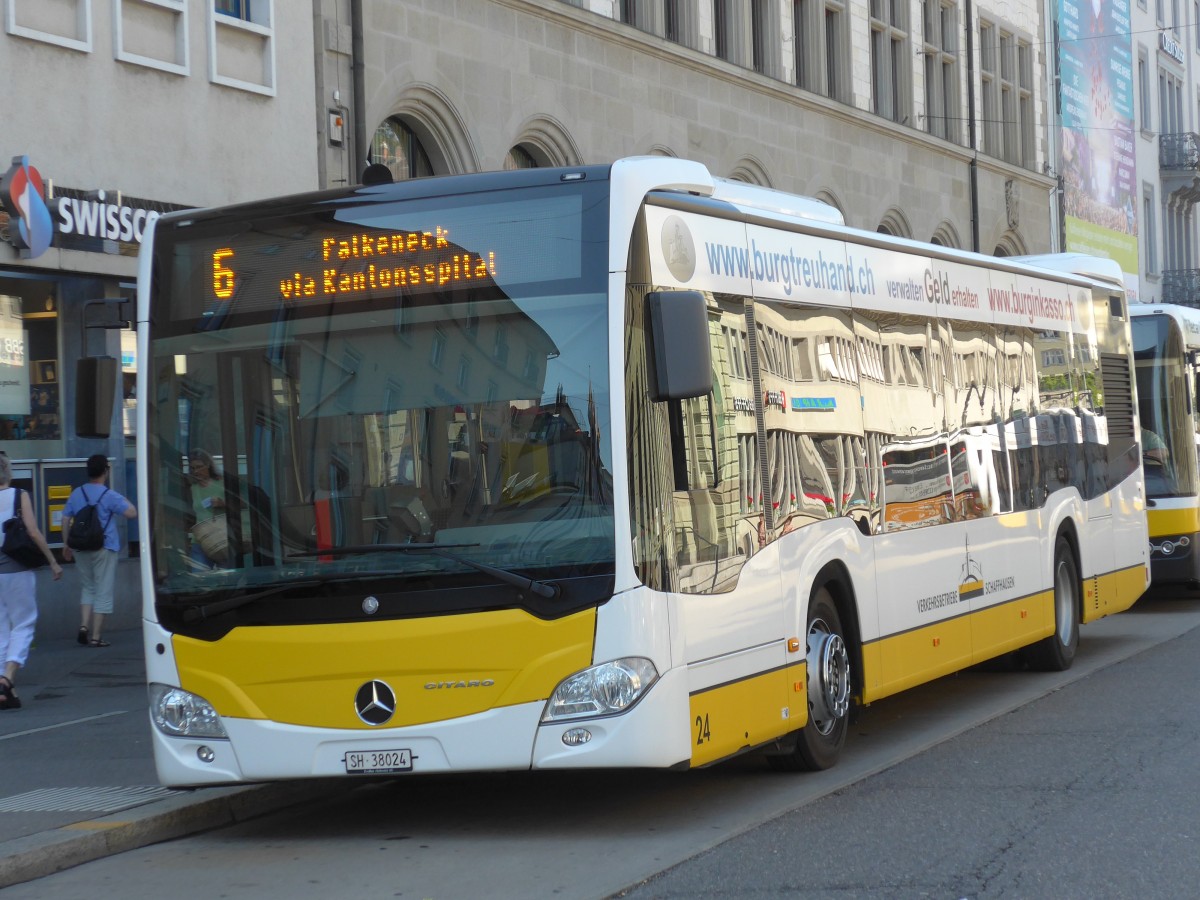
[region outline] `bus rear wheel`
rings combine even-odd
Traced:
[[[767,756],[770,765],[777,770],[808,771],[828,769],[836,763],[846,739],[848,728],[851,687],[850,658],[837,608],[827,587],[822,586],[814,591],[809,606],[806,639],[806,663],[808,722],[796,736],[796,745],[790,753]]]
[[[1078,649],[1081,590],[1075,555],[1068,540],[1060,535],[1056,542],[1053,570],[1053,598],[1055,621],[1055,630],[1053,634],[1026,650],[1026,659],[1030,667],[1042,671],[1066,671],[1072,664]]]

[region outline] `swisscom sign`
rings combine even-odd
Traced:
[[[124,197],[117,191],[111,197],[106,191],[86,191],[69,188],[50,189],[36,168],[30,164],[27,156],[15,156],[10,168],[0,179],[0,206],[11,216],[6,239],[30,258],[36,258],[52,245],[64,249],[114,253],[131,252],[141,241],[148,225],[164,212],[185,208],[180,205]]]

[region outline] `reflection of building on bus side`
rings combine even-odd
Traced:
[[[998,514],[1013,509],[997,470],[1000,444],[996,427],[976,426],[967,431],[960,432],[949,440],[936,439],[889,445],[883,452],[884,489],[883,520],[885,530],[898,530]]]
[[[739,565],[768,539],[768,515],[777,534],[841,515],[855,518],[864,532],[915,528],[1038,507],[1050,492],[1073,483],[1095,497],[1110,480],[1105,420],[1094,415],[1104,396],[1099,364],[1090,335],[964,321],[928,319],[870,310],[842,310],[760,300],[753,301],[754,359],[751,355],[746,298],[709,294],[720,472],[715,489],[676,494],[677,547],[698,589],[734,583]],[[705,401],[687,401],[696,448],[710,425]],[[765,447],[756,440],[756,399],[764,422]],[[757,363],[760,395],[756,398],[750,373]],[[713,461],[698,456],[694,462],[709,473]],[[761,490],[765,477],[775,490],[768,496]]]

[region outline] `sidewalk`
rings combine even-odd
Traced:
[[[111,646],[97,649],[78,645],[73,636],[47,638],[41,626],[27,666],[17,673],[16,688],[24,707],[19,710],[0,710],[0,889],[114,853],[251,818],[330,793],[336,783],[317,781],[171,791],[158,785],[153,765],[140,628],[104,633]]]

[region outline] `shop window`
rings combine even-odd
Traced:
[[[58,357],[58,304],[57,283],[52,280],[0,276],[0,441],[59,440],[63,439],[61,411],[61,375]]]
[[[130,445],[136,437],[136,410],[137,404],[136,389],[137,357],[137,340],[136,332],[132,330],[120,331],[121,345],[120,369],[121,373],[122,405],[122,416],[123,434]]]

